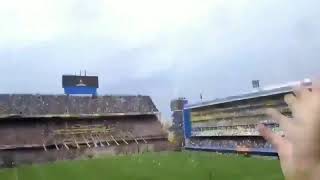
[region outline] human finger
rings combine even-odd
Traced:
[[[292,94],[287,94],[286,96],[285,94],[284,100],[289,107],[293,107],[294,105],[294,103],[295,105],[297,100],[296,97]]]
[[[294,95],[295,95],[297,100],[303,99],[311,95],[311,92],[310,87],[304,86],[298,86],[300,87],[295,87],[293,90]]]
[[[284,142],[284,140],[281,136],[277,135],[270,130],[270,129],[265,126],[261,124],[260,123],[257,127],[259,132],[265,139],[267,141],[268,141],[278,152],[281,146]]]
[[[293,124],[292,123],[291,119],[287,117],[282,114],[277,110],[275,109],[270,108],[266,110],[266,114],[272,118],[272,120],[278,121],[277,122],[281,125],[280,126],[285,132],[291,129],[292,129]]]

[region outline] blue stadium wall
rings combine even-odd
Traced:
[[[184,135],[185,139],[191,138],[192,131],[191,124],[191,113],[190,109],[184,109],[183,111],[183,115],[184,131],[185,134]]]
[[[72,94],[86,94],[97,95],[97,88],[91,87],[64,87],[64,93],[69,95]]]
[[[239,151],[238,149],[234,148],[228,148],[210,147],[201,147],[185,146],[186,151],[187,150],[198,151],[212,152],[229,153],[239,153],[243,154],[244,153],[248,153],[254,155],[272,156],[276,156],[279,154],[274,150],[259,148],[252,148],[247,150],[249,151]]]

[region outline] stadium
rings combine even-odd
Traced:
[[[98,77],[92,76],[63,76],[62,83],[65,95],[15,94],[0,94],[1,119],[0,126],[0,162],[1,166],[0,175],[1,179],[98,179],[109,177],[113,179],[233,179],[271,179],[283,179],[276,151],[259,134],[255,128],[257,124],[263,123],[279,134],[284,134],[276,122],[266,117],[263,109],[270,108],[276,108],[284,114],[290,116],[291,112],[284,101],[284,95],[292,92],[293,87],[300,83],[291,83],[264,89],[258,88],[250,93],[190,105],[184,97],[171,101],[172,118],[173,124],[170,129],[174,134],[175,143],[168,140],[168,132],[164,130],[160,120],[160,113],[150,97],[138,95],[117,96],[113,95],[103,96],[98,95],[97,90],[99,86]],[[265,177],[261,177],[267,168],[269,175]],[[259,157],[246,157],[251,155],[258,155]],[[305,81],[304,85],[311,82]]]

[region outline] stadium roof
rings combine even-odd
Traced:
[[[239,95],[216,99],[211,101],[207,101],[199,103],[193,104],[189,104],[185,105],[184,109],[188,109],[197,108],[214,105],[232,102],[248,99],[252,99],[260,97],[269,96],[288,93],[293,91],[293,88],[302,84],[308,86],[312,83],[307,79],[303,82],[292,82],[280,85],[275,86],[271,86],[263,89],[257,90],[257,91]]]

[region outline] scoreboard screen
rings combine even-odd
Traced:
[[[85,76],[67,75],[63,75],[62,80],[62,84],[63,88],[70,87],[87,87],[98,88],[99,86],[98,80],[98,76]]]

